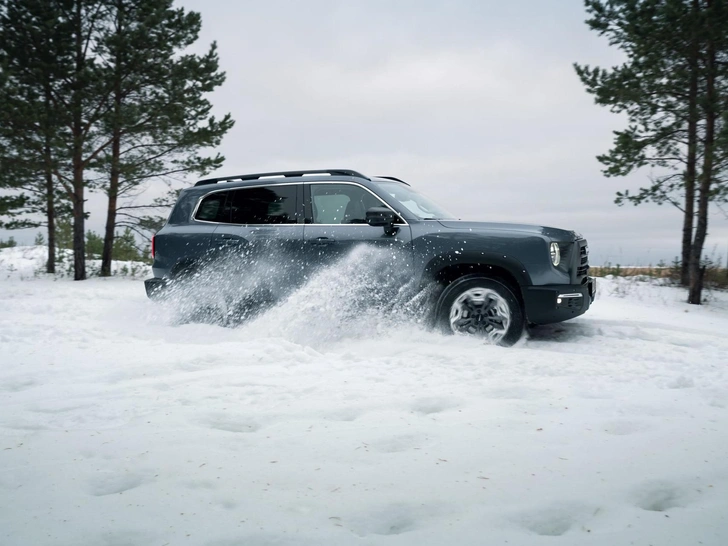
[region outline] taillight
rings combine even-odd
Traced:
[[[154,258],[155,256],[155,235],[153,235],[151,239],[151,257]]]

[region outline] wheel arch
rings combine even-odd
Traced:
[[[457,254],[453,253],[432,259],[425,268],[425,274],[429,281],[434,281],[446,286],[462,276],[473,274],[479,274],[503,282],[509,286],[520,299],[522,299],[522,287],[529,286],[533,284],[529,274],[521,263],[512,258],[490,254]]]
[[[521,305],[522,309],[526,309],[521,287],[533,285],[531,279],[523,265],[515,259],[497,255],[480,253],[476,254],[453,254],[439,256],[429,262],[425,269],[425,274],[428,282],[433,282],[442,287],[434,300],[435,315],[440,313],[443,295],[447,287],[458,279],[472,275],[479,275],[500,282],[508,287],[515,296]]]

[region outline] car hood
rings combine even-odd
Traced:
[[[463,221],[457,220],[438,220],[439,224],[446,228],[463,232],[491,232],[506,231],[537,234],[545,236],[554,240],[563,241],[571,241],[579,237],[572,231],[557,228],[525,224]]]

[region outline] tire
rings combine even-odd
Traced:
[[[436,310],[436,321],[444,332],[459,335],[468,335],[481,337],[493,344],[510,347],[520,339],[524,331],[525,322],[523,309],[519,300],[510,288],[502,282],[475,274],[459,278],[446,287],[440,296]]]

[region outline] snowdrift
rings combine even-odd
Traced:
[[[474,340],[440,335],[372,309],[361,321],[346,318],[347,301],[361,293],[334,269],[316,278],[286,302],[235,328],[181,322],[175,308],[147,301],[141,281],[113,278],[74,282],[33,275],[33,250],[18,248],[0,254],[0,545],[317,545],[538,545],[697,544],[723,546],[728,542],[728,297],[717,292],[706,307],[687,306],[682,290],[622,279],[601,280],[598,298],[589,313],[571,322],[536,329],[512,349],[487,346]]]

